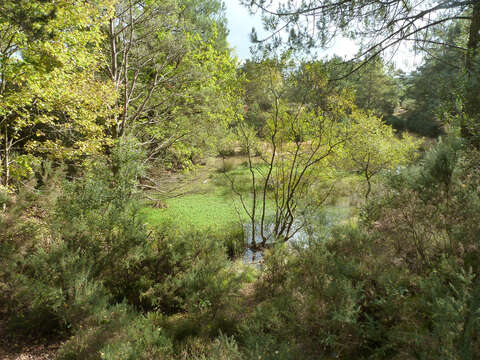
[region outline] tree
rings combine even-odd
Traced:
[[[386,118],[393,115],[400,101],[399,87],[393,75],[393,69],[389,69],[379,57],[370,62],[364,67],[352,76],[349,82],[355,90],[356,96],[356,104],[365,111],[373,111],[378,115]]]
[[[150,121],[143,124],[136,133],[148,150],[150,160],[159,156],[164,160],[170,161],[169,158],[180,167],[188,164],[196,154],[200,154],[204,151],[215,152],[218,148],[218,144],[226,138],[232,127],[240,116],[242,104],[242,84],[241,79],[237,74],[237,64],[230,57],[228,53],[217,50],[213,40],[205,43],[198,35],[193,37],[191,44],[191,48],[177,68],[178,75],[177,82],[168,87],[160,89],[151,97],[160,104],[151,115]]]
[[[250,246],[253,250],[265,247],[268,241],[276,242],[287,241],[306,225],[299,216],[301,210],[313,206],[317,207],[327,199],[329,192],[318,194],[314,189],[319,180],[318,173],[329,165],[327,160],[350,136],[349,119],[354,108],[353,97],[344,92],[338,93],[329,93],[327,98],[322,100],[325,106],[320,109],[312,109],[303,103],[292,103],[287,101],[289,72],[287,60],[283,59],[272,61],[274,71],[270,72],[273,77],[267,89],[273,102],[263,131],[267,144],[266,148],[261,149],[255,145],[255,132],[246,124],[239,124],[239,135],[247,152],[251,183],[251,204],[249,204],[241,192],[237,192],[232,178],[232,187],[240,199],[243,208],[249,217],[252,228]],[[273,221],[269,221],[267,211],[267,202],[273,203]],[[256,152],[260,152],[260,163],[253,161]],[[319,87],[326,83],[324,78]],[[278,74],[282,75],[280,79],[275,78]],[[256,241],[259,232],[260,241]]]
[[[228,34],[227,21],[225,13],[225,3],[221,0],[191,0],[182,3],[182,9],[181,16],[185,18],[188,23],[192,24],[192,32],[200,35],[203,41],[208,42],[214,40],[214,45],[215,49],[221,52],[228,50],[227,38]]]
[[[316,0],[296,2],[295,1],[281,2],[277,9],[273,9],[272,3],[265,0],[243,1],[253,10],[259,8],[265,15],[265,27],[273,32],[268,39],[272,40],[267,47],[282,43],[281,31],[288,32],[288,42],[290,46],[306,48],[312,47],[319,41],[321,45],[326,45],[338,32],[355,39],[361,39],[365,42],[358,56],[352,61],[350,70],[341,77],[348,76],[365,65],[368,61],[373,59],[387,50],[393,50],[402,43],[411,42],[419,49],[432,44],[440,44],[453,47],[457,45],[445,43],[438,36],[438,30],[454,21],[464,21],[469,23],[469,36],[465,53],[465,69],[470,82],[465,93],[465,114],[462,124],[462,133],[465,138],[478,141],[479,107],[479,73],[476,68],[480,36],[480,0],[393,0],[388,2],[377,0]],[[258,41],[254,32],[252,37]]]
[[[174,78],[176,68],[185,54],[183,25],[177,23],[179,8],[175,0],[161,1],[144,1],[122,0],[117,3],[113,14],[104,30],[108,37],[108,42],[105,47],[107,59],[106,69],[109,79],[114,83],[115,91],[120,94],[116,106],[121,110],[115,118],[111,133],[116,138],[123,136],[127,128],[132,126],[137,120],[144,119],[148,120],[148,114],[153,111],[158,104],[151,102],[152,96],[161,86],[167,86]]]
[[[340,91],[344,89],[354,90],[355,94],[355,102],[358,107],[366,111],[372,111],[387,118],[392,115],[400,100],[399,85],[393,75],[394,71],[385,65],[383,61],[379,58],[373,60],[361,69],[345,79],[333,82],[327,79],[336,78],[348,68],[349,64],[339,57],[326,61],[310,61],[302,63],[298,70],[294,74],[294,82],[289,95],[293,101],[305,101],[315,108],[322,107],[321,103],[326,97],[326,93],[333,91]]]
[[[263,0],[242,1],[247,6],[252,10],[259,9],[266,15],[264,26],[274,33],[267,38],[282,42],[280,31],[285,30],[288,35],[288,43],[293,46],[311,47],[319,42],[323,46],[340,33],[354,39],[366,40],[361,51],[356,58],[363,58],[372,59],[387,49],[397,45],[404,41],[415,41],[417,45],[437,43],[436,30],[446,23],[456,20],[469,20],[474,27],[478,16],[476,12],[480,6],[477,0],[424,0],[394,0],[386,2],[378,0],[335,0],[281,1],[275,10],[271,1]],[[476,50],[473,42],[470,50]],[[361,62],[356,68],[363,66]]]
[[[204,125],[212,126],[219,130],[218,125],[225,125],[227,117],[233,119],[231,111],[233,107],[226,102],[236,103],[232,98],[234,90],[234,64],[230,59],[224,43],[226,35],[224,24],[222,3],[216,0],[197,0],[184,3],[178,0],[160,1],[143,1],[121,0],[116,6],[114,15],[105,29],[109,41],[105,48],[107,60],[106,71],[119,95],[116,106],[121,110],[114,118],[114,123],[111,131],[114,138],[122,137],[128,130],[138,136],[148,151],[148,160],[153,159],[176,146],[181,149],[179,153],[189,153],[189,144],[199,145],[193,142],[193,134],[208,134]],[[215,123],[221,116],[223,121]]]
[[[268,115],[271,110],[273,102],[272,94],[269,89],[283,81],[281,73],[275,67],[275,63],[268,60],[264,60],[257,62],[251,60],[247,60],[240,69],[240,73],[245,77],[245,119],[248,124],[254,128],[260,136],[266,123]]]
[[[442,29],[438,36],[443,39],[445,43],[455,44],[456,47],[448,47],[440,45],[433,45],[425,49],[425,55],[423,64],[407,76],[403,81],[406,88],[403,108],[407,111],[404,115],[406,120],[405,125],[407,129],[425,136],[436,137],[442,133],[442,125],[446,124],[452,117],[461,114],[461,102],[466,86],[466,78],[463,68],[464,60],[462,56],[465,50],[468,36],[466,24],[459,22],[455,22]]]
[[[328,77],[329,71],[328,64],[318,61],[311,61],[300,64],[299,68],[294,71],[289,82],[288,97],[290,101],[297,103],[304,103],[314,112],[319,113],[328,106],[327,102],[331,93],[341,92],[345,87],[328,81]]]
[[[57,159],[67,157],[72,159],[101,150],[108,140],[104,135],[115,94],[107,82],[99,80],[95,75],[100,59],[100,46],[102,39],[100,26],[105,21],[111,7],[111,1],[78,2],[74,1],[3,1],[0,6],[0,126],[2,134],[2,162],[3,182],[4,186],[9,186],[11,165],[28,166],[25,162],[25,156],[16,162],[12,157],[13,151],[38,155],[44,154]]]
[[[406,134],[401,137],[397,137],[392,127],[384,123],[381,118],[377,117],[372,113],[357,113],[356,118],[351,129],[351,135],[348,141],[343,144],[342,152],[338,152],[342,162],[341,166],[359,173],[365,178],[367,185],[367,189],[365,193],[365,198],[367,201],[372,189],[372,178],[384,170],[395,170],[398,166],[406,164],[415,157],[415,152],[419,145],[418,141]]]

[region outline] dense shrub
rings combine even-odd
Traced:
[[[426,153],[419,164],[386,174],[383,189],[363,207],[359,220],[324,231],[314,230],[309,241],[294,245],[278,244],[265,252],[258,281],[245,287],[256,278],[255,270],[228,260],[227,253],[236,249],[217,233],[174,228],[167,224],[155,229],[147,228],[143,222],[135,188],[140,155],[127,142],[119,146],[108,160],[102,159],[90,165],[90,170],[80,178],[64,182],[60,190],[47,192],[32,185],[20,192],[0,220],[2,239],[0,243],[0,305],[9,315],[9,326],[12,333],[27,332],[35,335],[55,332],[70,336],[58,353],[60,359],[257,359],[446,359],[473,360],[480,351],[480,264],[480,222],[480,152],[470,149],[454,138],[447,137]]]
[[[176,359],[183,360],[240,360],[247,359],[240,350],[234,338],[221,334],[219,337],[210,342],[206,342],[199,339],[191,339],[184,344],[180,350],[180,354]]]
[[[79,359],[104,359],[108,360],[125,359],[162,359],[169,358],[172,353],[172,344],[162,329],[157,327],[150,317],[139,314],[133,309],[125,304],[120,304],[98,311],[82,323],[82,328],[73,336],[63,344],[58,354],[58,359],[62,360]]]
[[[417,274],[411,272],[409,263],[398,258],[379,237],[373,237],[354,228],[337,229],[333,237],[324,243],[298,249],[285,255],[285,249],[275,250],[266,258],[266,267],[257,291],[259,305],[241,324],[239,330],[239,340],[245,352],[266,359],[296,359],[300,357],[307,359],[339,358],[346,359],[473,359],[480,349],[478,338],[478,284],[474,273],[465,270],[452,259],[441,260],[428,272]]]
[[[242,333],[248,346],[252,348],[255,344],[264,350],[262,358],[273,358],[295,359],[300,356],[308,358],[326,358],[340,354],[344,356],[358,354],[361,342],[361,329],[359,319],[364,296],[365,271],[355,260],[339,254],[326,247],[327,244],[317,242],[305,247],[300,246],[293,249],[283,246],[274,248],[265,259],[265,268],[257,288],[260,304],[243,326]]]
[[[385,123],[392,126],[394,129],[400,132],[404,131],[406,127],[406,123],[404,119],[400,117],[394,115],[390,115],[385,117],[384,118]]]
[[[157,309],[169,315],[179,311],[191,311],[199,313],[217,311],[228,303],[228,296],[233,294],[241,286],[243,275],[234,268],[228,261],[225,247],[215,236],[211,236],[208,232],[180,232],[168,227],[162,227],[151,233],[151,238],[145,244],[143,257],[124,270],[129,278],[125,283],[135,290],[135,299],[131,302],[145,309]],[[121,294],[129,294],[126,289]]]
[[[407,114],[406,119],[404,126],[408,131],[416,133],[420,135],[429,137],[434,138],[444,133],[440,123],[436,120],[435,116],[432,112],[418,111],[413,111]]]
[[[49,333],[57,331],[61,316],[52,316],[47,303],[56,303],[55,297],[44,283],[31,287],[28,274],[35,272],[41,273],[42,269],[35,269],[36,264],[43,265],[44,249],[52,246],[52,237],[47,222],[51,202],[55,199],[55,186],[37,188],[34,179],[20,187],[6,209],[0,216],[0,309],[4,308],[11,317],[11,324],[14,330],[31,333]],[[49,270],[40,276],[46,278],[52,275]],[[45,294],[45,304],[41,299]],[[39,255],[31,259],[32,254]],[[45,290],[45,293],[34,293]]]
[[[179,232],[170,226],[154,229],[147,229],[140,214],[140,205],[136,193],[136,180],[142,169],[136,165],[141,163],[141,155],[132,142],[126,141],[115,148],[108,161],[101,159],[93,163],[82,177],[62,183],[61,193],[50,214],[37,223],[29,217],[24,221],[14,221],[25,214],[25,209],[36,199],[30,194],[30,201],[21,201],[17,207],[11,207],[0,223],[5,235],[0,246],[3,267],[0,271],[1,298],[10,315],[10,326],[17,333],[24,331],[31,333],[57,332],[79,334],[81,327],[93,327],[101,333],[103,328],[86,322],[124,301],[138,311],[160,311],[166,314],[189,313],[212,322],[220,320],[222,311],[228,307],[230,296],[235,294],[243,281],[244,273],[229,263],[225,246],[217,237],[205,232]]]
[[[385,245],[385,253],[395,260],[394,268],[403,269],[411,284],[409,288],[411,303],[407,303],[411,312],[416,311],[422,315],[421,323],[406,328],[410,333],[415,331],[417,341],[411,351],[428,358],[455,359],[469,359],[480,352],[478,314],[479,288],[478,278],[479,274],[480,225],[477,218],[480,213],[480,201],[479,194],[480,176],[478,172],[480,156],[477,151],[463,147],[457,139],[450,137],[443,140],[427,153],[422,163],[416,167],[391,176],[385,195],[370,203],[365,212],[365,222],[370,228],[371,233],[380,238]]]
[[[429,151],[419,165],[391,173],[382,195],[370,201],[364,209],[360,223],[338,227],[309,243],[294,247],[282,246],[273,248],[265,257],[264,270],[257,285],[256,298],[257,304],[238,327],[238,340],[246,354],[257,357],[295,359],[300,357],[308,359],[338,358],[347,359],[474,359],[480,352],[480,315],[477,310],[480,303],[479,265],[480,233],[479,221],[480,155],[471,149],[465,149],[453,138],[446,138]]]
[[[48,194],[48,183],[38,190],[31,186],[27,196],[19,197],[16,206],[9,208],[8,213],[2,217],[2,228],[7,227],[1,246],[4,254],[4,271],[0,274],[8,293],[5,300],[11,317],[10,324],[17,331],[27,331],[31,333],[63,331],[75,326],[84,318],[106,305],[113,294],[102,283],[107,283],[105,274],[112,273],[147,236],[135,213],[133,191],[138,170],[133,167],[138,159],[131,144],[126,142],[119,145],[113,154],[111,165],[102,159],[93,165],[83,178],[71,181],[64,181],[59,198],[52,210],[40,203]],[[40,218],[33,213],[40,206],[44,214]],[[17,218],[18,224],[12,227],[8,226],[12,218]]]

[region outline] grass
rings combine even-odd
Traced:
[[[157,225],[166,221],[177,225],[186,226],[191,226],[200,229],[210,228],[215,229],[223,228],[235,224],[239,225],[240,221],[243,222],[248,219],[245,213],[241,211],[242,218],[239,217],[236,211],[233,198],[215,192],[213,193],[187,195],[172,199],[166,200],[167,208],[163,209],[146,208],[144,211],[148,223],[152,225]]]
[[[227,174],[222,173],[222,164],[207,166],[194,176],[197,180],[192,182],[185,181],[186,185],[183,189],[187,194],[170,198],[166,197],[164,201],[167,207],[160,209],[147,207],[142,210],[146,220],[151,226],[159,225],[166,222],[178,225],[182,228],[191,227],[201,230],[207,229],[218,230],[230,229],[234,227],[240,228],[241,224],[248,222],[249,218],[242,207],[240,200],[233,193],[229,179],[234,179],[235,188],[245,194],[246,205],[250,206],[251,202],[247,190],[250,184],[250,174],[248,169],[240,160],[230,168]]]
[[[164,200],[165,208],[157,208],[147,207],[143,209],[146,222],[153,226],[170,223],[181,229],[211,230],[216,233],[228,233],[242,231],[242,224],[249,223],[249,218],[245,212],[238,197],[233,193],[230,181],[234,181],[236,189],[244,194],[244,199],[249,210],[251,206],[251,198],[249,191],[251,184],[249,168],[241,158],[230,160],[234,164],[224,173],[224,161],[218,162],[202,168],[188,179],[174,179],[178,183],[186,182],[183,188],[184,195],[172,197],[166,196]],[[327,203],[324,208],[330,221],[335,222],[348,218],[348,204],[340,204],[334,203]],[[348,177],[342,177],[341,181],[337,183],[338,192],[334,198],[338,199],[343,197],[359,184],[358,176]],[[267,202],[267,216],[273,214],[273,203]],[[262,203],[257,202],[257,214]],[[259,175],[258,180],[263,178]]]

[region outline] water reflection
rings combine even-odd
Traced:
[[[293,223],[291,232],[294,234],[288,241],[289,244],[302,244],[305,246],[312,242],[316,242],[329,236],[333,227],[346,220],[350,217],[350,206],[344,204],[340,205],[330,206],[314,214],[303,214]],[[246,249],[243,254],[243,263],[254,265],[260,269],[263,265],[263,250],[258,250],[254,251],[248,246],[252,244],[252,223],[243,224],[243,229],[245,236]],[[267,247],[272,245],[274,241],[274,223],[271,221],[266,224],[264,233],[268,240],[266,241]],[[262,243],[263,239],[261,235],[260,222],[255,225],[255,240],[256,244]]]

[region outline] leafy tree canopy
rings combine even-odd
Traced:
[[[112,103],[116,95],[109,83],[99,80],[95,75],[102,58],[100,49],[103,37],[100,29],[111,9],[112,1],[81,2],[82,6],[76,1],[39,1],[7,1],[2,3],[0,19],[0,125],[3,145],[2,164],[5,186],[8,182],[9,169],[14,160],[9,155],[21,145],[25,151],[35,154],[46,154],[55,158],[72,158],[100,151],[108,141],[103,130],[107,125]],[[32,14],[32,17],[23,18],[27,14]]]

